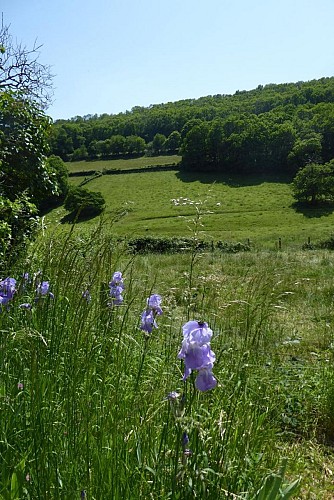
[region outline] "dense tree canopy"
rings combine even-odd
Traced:
[[[76,150],[85,146],[89,158],[95,155],[113,156],[130,153],[129,149],[111,146],[119,141],[120,136],[126,141],[129,136],[143,140],[140,155],[146,150],[150,154],[182,151],[182,167],[190,169],[242,173],[274,171],[284,171],[293,175],[302,167],[311,162],[327,162],[334,157],[334,77],[304,82],[260,86],[250,91],[238,91],[233,95],[217,95],[143,107],[138,106],[129,111],[115,115],[92,115],[57,121],[53,126],[50,144],[53,152],[66,160],[71,159]]]

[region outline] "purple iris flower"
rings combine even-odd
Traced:
[[[109,286],[122,285],[123,285],[123,281],[122,274],[120,271],[116,271],[113,275],[112,279],[109,284]]]
[[[37,286],[36,291],[37,295],[40,296],[48,296],[53,299],[54,298],[54,294],[53,293],[49,291],[50,286],[48,281],[43,281]],[[38,301],[38,296],[37,299]]]
[[[118,305],[122,304],[123,300],[123,295],[122,295],[124,288],[122,274],[119,270],[113,274],[112,280],[109,283],[110,293],[109,293],[112,300],[110,305]]]
[[[209,328],[207,323],[203,322],[192,321],[188,321],[182,328],[184,338],[189,340],[189,342],[195,342],[201,345],[205,344],[210,342],[213,334],[212,330]]]
[[[203,368],[199,370],[199,371],[196,378],[195,383],[196,388],[201,391],[204,392],[211,389],[215,388],[217,384],[217,381],[212,372],[212,368]]]
[[[184,431],[182,435],[182,439],[181,441],[183,449],[187,448],[186,447],[189,443],[189,438],[187,433],[185,432]]]
[[[141,316],[141,324],[140,329],[148,333],[152,333],[153,328],[158,328],[157,324],[154,317],[154,313],[153,310],[144,310]]]
[[[215,361],[215,354],[211,349],[210,342],[212,335],[212,330],[208,327],[207,323],[194,321],[188,321],[183,327],[183,340],[181,348],[178,354],[178,358],[184,360],[184,373],[183,380],[185,381],[194,369],[198,371],[195,385],[199,390],[204,391],[208,390],[216,386],[217,381],[211,372]]]
[[[192,370],[200,370],[204,368],[212,367],[215,360],[215,354],[211,349],[209,344],[200,345],[195,343],[188,343],[185,350],[183,346],[178,356],[180,359],[184,359],[185,369],[184,380],[189,376]]]
[[[163,312],[160,306],[162,301],[161,296],[157,294],[152,294],[147,300],[147,307],[141,315],[141,322],[140,329],[148,333],[152,333],[153,328],[158,328],[158,326],[155,319],[157,315],[161,315]]]
[[[155,311],[157,315],[161,315],[162,313],[161,304],[162,300],[160,295],[156,294],[152,294],[147,300],[147,306]]]
[[[13,299],[14,294],[16,291],[16,281],[14,278],[8,277],[7,278],[1,281],[0,282],[0,296],[5,297],[9,300]]]
[[[14,278],[8,277],[7,278],[1,281],[0,282],[0,310],[1,312],[2,306],[8,306],[8,304],[13,298],[16,291],[16,281]]]

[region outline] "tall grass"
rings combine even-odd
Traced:
[[[283,463],[294,494],[299,471],[283,459],[290,454],[283,444],[307,439],[331,439],[333,430],[332,335],[326,325],[331,319],[332,287],[328,272],[331,262],[326,253],[221,255],[131,256],[97,228],[90,238],[77,234],[75,226],[67,235],[60,233],[40,239],[25,262],[10,272],[20,282],[23,273],[28,272],[33,279],[31,283],[20,286],[8,308],[3,308],[0,318],[0,449],[1,459],[0,498],[63,499],[87,498],[92,499],[288,498],[290,494],[283,484]],[[182,382],[183,366],[177,357],[182,341],[181,327],[188,318],[207,321],[214,333],[211,344],[216,356],[214,372],[219,384],[215,389],[202,393],[195,388],[193,378]],[[158,318],[158,327],[149,336],[139,329],[140,315],[151,293],[159,293],[163,299],[163,315]],[[114,271],[122,271],[126,286],[123,305],[110,307],[108,284]],[[49,280],[54,299],[47,294],[35,301],[36,280]],[[312,269],[304,259],[320,259]],[[88,302],[82,293],[88,289],[92,298]],[[19,308],[22,303],[32,303],[32,309]],[[184,432],[190,438],[185,447],[183,440]],[[308,308],[308,317],[302,323],[302,315]],[[174,390],[176,397],[167,397]]]

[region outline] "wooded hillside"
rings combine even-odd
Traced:
[[[50,141],[52,152],[66,160],[76,160],[101,157],[108,158],[127,155],[154,154],[181,152],[183,158],[182,167],[194,170],[217,170],[221,172],[248,173],[253,172],[282,171],[294,174],[301,167],[311,162],[326,162],[334,158],[334,77],[304,82],[261,85],[250,91],[238,91],[232,95],[217,95],[153,105],[149,107],[135,107],[125,113],[96,115],[78,116],[68,120],[59,120],[54,123]]]

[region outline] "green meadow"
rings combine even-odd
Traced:
[[[280,237],[282,246],[299,248],[309,240],[313,242],[328,238],[333,229],[334,215],[332,206],[297,207],[293,197],[290,183],[285,179],[256,177],[252,178],[230,177],[217,178],[215,174],[197,175],[177,170],[158,171],[104,175],[93,179],[84,185],[88,189],[101,192],[106,200],[105,220],[113,222],[113,234],[123,236],[129,235],[174,236],[184,236],[189,229],[189,222],[197,211],[201,210],[202,220],[202,237],[208,239],[236,242],[250,241],[255,248],[276,249]],[[96,169],[124,168],[135,168],[172,162],[173,157],[159,157],[103,162],[81,162],[74,164],[68,164],[71,172]],[[65,213],[61,207],[46,217],[52,223],[59,222]],[[78,224],[83,228],[93,227],[95,219]],[[84,180],[82,176],[69,178],[73,184],[78,185]]]
[[[178,164],[182,158],[177,155],[169,155],[171,156],[163,155],[165,156],[151,157],[144,157],[125,159],[104,160],[88,161],[90,162],[83,161],[71,162],[67,163],[68,169],[70,173],[82,172],[92,170],[101,171],[105,169],[114,169],[127,170],[133,168],[143,168],[151,166],[171,164]]]
[[[60,223],[66,212],[59,207],[45,216],[38,238],[27,248],[27,252],[8,272],[13,293],[7,302],[0,303],[0,500],[125,500],[149,499],[156,500],[290,500],[334,499],[334,329],[334,262],[331,250],[302,250],[302,243],[329,238],[333,216],[330,208],[296,209],[289,183],[281,179],[215,178],[209,174],[198,179],[177,169],[100,175],[84,185],[103,194],[107,202],[104,216],[74,224]],[[192,364],[192,372],[184,379],[186,363],[199,362],[190,349],[182,359],[179,354],[184,345],[183,327],[190,321],[212,331],[210,364]],[[194,244],[178,254],[131,253],[126,240],[133,236],[187,236]],[[211,241],[251,241],[251,251],[225,254],[216,247],[204,252],[195,243],[201,238]],[[201,371],[211,369],[217,384],[204,391],[195,383]],[[162,314],[152,313],[147,299],[160,295]],[[122,286],[115,301],[114,274],[122,273]],[[155,318],[145,330],[142,318],[151,312]],[[86,176],[70,177],[72,183],[79,184]],[[4,279],[0,284],[3,297],[8,284]],[[208,339],[199,349],[207,349]]]

